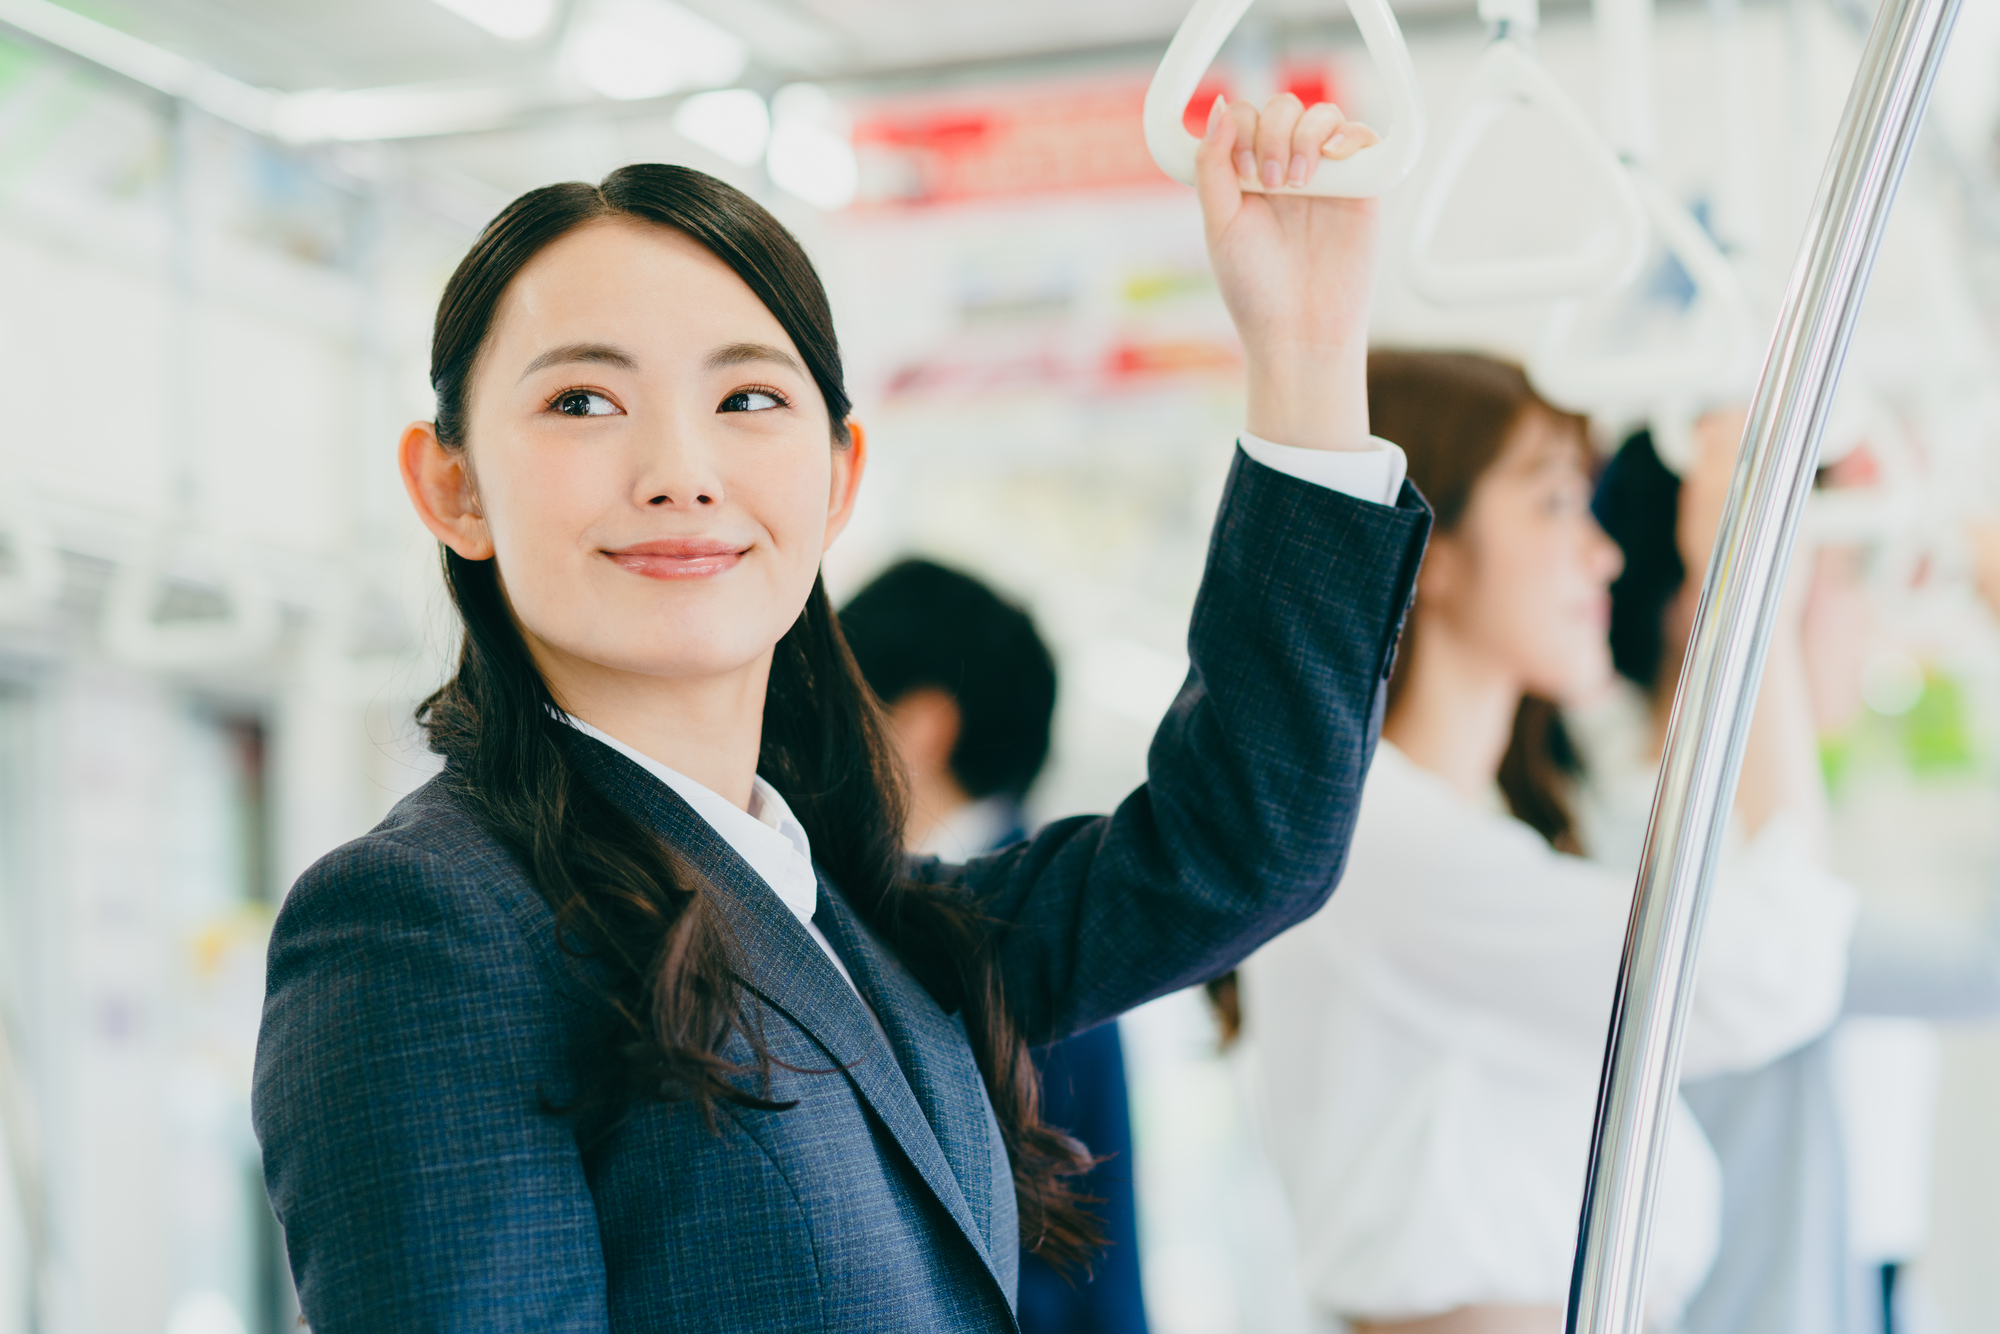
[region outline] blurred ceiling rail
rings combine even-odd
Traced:
[[[495,132],[575,119],[642,116],[670,110],[694,90],[623,102],[608,100],[562,76],[555,67],[527,78],[466,80],[391,86],[288,91],[254,86],[206,64],[77,13],[51,0],[0,0],[0,31],[18,35],[261,135],[295,145],[359,143]],[[786,46],[787,71],[763,70],[765,84],[803,77],[873,91],[901,85],[973,82],[1047,71],[1052,67],[1117,60],[1150,63],[1156,62],[1170,33],[1154,40],[1015,51],[984,58],[930,62],[919,65],[871,65],[855,58],[852,46],[800,30]],[[1471,0],[1396,0],[1398,14],[1413,24],[1457,20],[1472,9]],[[1353,25],[1344,14],[1319,18],[1292,14],[1272,21],[1285,36],[1306,39],[1349,33]],[[1581,9],[1586,0],[1550,0],[1549,9]],[[799,67],[807,51],[818,58],[818,68]],[[696,7],[716,15],[723,7],[704,2]]]
[[[176,99],[182,99],[218,117],[261,134],[273,134],[280,94],[248,85],[207,66],[103,24],[47,0],[0,0],[0,24],[45,45],[56,47],[101,68]]]

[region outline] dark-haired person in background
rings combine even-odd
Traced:
[[[1897,1175],[1910,1146],[1868,1144],[1843,1115],[1835,1033],[1827,1033],[1759,1068],[1685,1081],[1682,1091],[1717,1155],[1724,1182],[1721,1240],[1716,1265],[1685,1313],[1686,1334],[1894,1334],[1899,1327],[1898,1272],[1910,1255],[1854,1255],[1847,1165],[1885,1151],[1887,1172]],[[1613,584],[1609,641],[1614,667],[1636,690],[1641,720],[1579,730],[1588,760],[1585,809],[1594,851],[1636,862],[1643,839],[1664,733],[1693,621],[1702,565],[1684,538],[1690,511],[1719,506],[1712,492],[1744,424],[1741,410],[1706,415],[1695,432],[1701,450],[1721,456],[1684,479],[1664,465],[1646,431],[1630,437],[1604,469],[1593,500],[1593,513],[1624,554],[1623,572]],[[1981,1018],[2000,1013],[2000,946],[1991,933],[1942,931],[1888,918],[1862,907],[1850,946],[1842,1016],[1939,1020]],[[1823,698],[1858,697],[1858,688],[1819,676],[1862,660],[1864,645],[1813,654],[1804,662]],[[1803,678],[1777,699],[1768,680],[1757,707],[1807,708]],[[1837,565],[1819,565],[1820,553],[1805,547],[1794,566],[1800,586]],[[1831,619],[1852,626],[1858,618],[1845,614]]]
[[[744,193],[688,167],[647,163],[523,194],[485,228],[444,288],[431,345],[436,419],[407,425],[398,450],[406,494],[439,547],[465,635],[454,673],[418,711],[444,769],[373,830],[310,867],[273,926],[251,1109],[305,1317],[316,1332],[1013,1333],[1019,1250],[1087,1267],[1101,1227],[1073,1188],[1091,1159],[1075,1138],[1043,1122],[1029,1050],[1226,969],[1334,892],[1375,741],[1382,684],[1429,524],[1395,447],[1370,436],[1363,373],[1377,231],[1376,201],[1304,197],[1279,188],[1374,141],[1373,133],[1286,94],[1258,109],[1217,99],[1197,155],[1198,197],[1218,286],[1246,349],[1247,407],[1190,622],[1188,680],[1153,737],[1146,780],[1110,816],[1072,818],[964,866],[907,857],[904,784],[879,709],[846,648],[819,566],[851,515],[867,460],[823,286],[796,238]]]
[[[905,838],[913,852],[961,862],[1026,836],[1023,802],[1048,754],[1057,683],[1053,660],[1028,614],[973,577],[922,559],[892,565],[841,609],[842,626],[863,676],[885,707],[892,737],[910,778],[912,808]],[[1104,1224],[1107,1249],[1086,1281],[1074,1281],[1026,1250],[1022,1253],[1017,1314],[1023,1334],[1144,1334],[1128,1095],[1117,1025],[1114,1021],[1031,1053],[1042,1080],[1042,1119],[1076,1136],[1099,1161],[1079,1186]]]

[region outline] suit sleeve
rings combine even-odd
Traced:
[[[1000,922],[1000,979],[1030,1043],[1061,1038],[1162,994],[1225,971],[1267,939],[1317,910],[1338,882],[1380,725],[1387,675],[1428,530],[1429,510],[1407,484],[1394,507],[1372,504],[1267,468],[1238,452],[1218,515],[1189,635],[1190,673],[1154,737],[1146,780],[1111,816],[1058,821],[1031,840],[960,868],[920,863],[917,875],[944,878],[960,874],[985,913]]]
[[[604,1331],[608,1325],[597,1221],[570,1120],[543,1108],[572,1090],[558,1003],[513,920],[491,895],[432,855],[375,837],[341,849],[307,873],[288,900],[274,931],[252,1109],[272,1202],[282,1223],[306,1321],[317,1334],[351,1331]]]

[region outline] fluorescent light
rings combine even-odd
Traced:
[[[742,39],[669,0],[599,0],[574,24],[566,51],[571,67],[586,84],[605,96],[621,100],[655,97],[692,87],[715,87],[733,82],[748,62],[748,49]]]
[[[770,105],[773,123],[765,166],[774,184],[809,203],[829,211],[850,204],[858,188],[858,167],[844,112],[825,91],[811,84],[792,84],[776,92]]]
[[[763,155],[771,133],[770,114],[762,97],[749,89],[730,89],[693,95],[679,105],[672,120],[677,133],[739,165],[750,165]]]
[[[789,122],[773,127],[767,157],[767,168],[774,184],[821,209],[836,210],[851,202],[858,188],[858,168],[851,142],[822,127],[804,122]]]
[[[534,37],[546,29],[553,15],[554,0],[434,0],[438,5],[501,38],[511,40],[523,40]]]

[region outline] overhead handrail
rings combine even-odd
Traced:
[[[1379,143],[1360,149],[1344,160],[1322,159],[1305,185],[1270,188],[1246,179],[1242,187],[1250,192],[1354,198],[1371,197],[1387,192],[1407,177],[1420,157],[1426,132],[1425,114],[1412,61],[1388,0],[1346,0],[1386,86],[1392,123]],[[1148,88],[1142,119],[1148,149],[1163,172],[1184,184],[1195,185],[1195,154],[1199,141],[1188,133],[1182,119],[1202,77],[1254,0],[1197,0],[1173,39]]]
[[[1644,1269],[1655,1187],[1664,1153],[1701,933],[1765,658],[1833,395],[1883,233],[1961,0],[1883,0],[1867,42],[1816,198],[1747,423],[1727,505],[1711,555],[1670,721],[1615,994],[1568,1311],[1568,1334],[1638,1334],[1644,1327]]]
[[[1544,395],[1564,404],[1600,410],[1613,407],[1658,408],[1699,402],[1742,382],[1755,346],[1756,326],[1750,300],[1733,266],[1695,218],[1643,167],[1626,168],[1650,229],[1691,280],[1694,294],[1672,346],[1651,345],[1624,351],[1604,351],[1586,347],[1575,335],[1584,304],[1574,298],[1555,303],[1528,366],[1531,378]]]
[[[1587,296],[1607,292],[1631,280],[1643,260],[1648,232],[1643,203],[1622,164],[1577,105],[1541,67],[1526,44],[1540,21],[1537,0],[1480,0],[1480,14],[1494,34],[1460,91],[1456,126],[1447,139],[1417,207],[1404,267],[1414,290],[1440,306]],[[1612,207],[1607,226],[1598,228],[1571,254],[1445,262],[1432,257],[1448,201],[1490,126],[1506,111],[1523,107],[1545,111],[1577,150],[1578,158]]]
[[[51,535],[22,495],[20,486],[11,480],[0,476],[0,543],[8,552],[11,569],[0,577],[0,624],[19,624],[35,620],[59,598],[62,586],[62,564]]]

